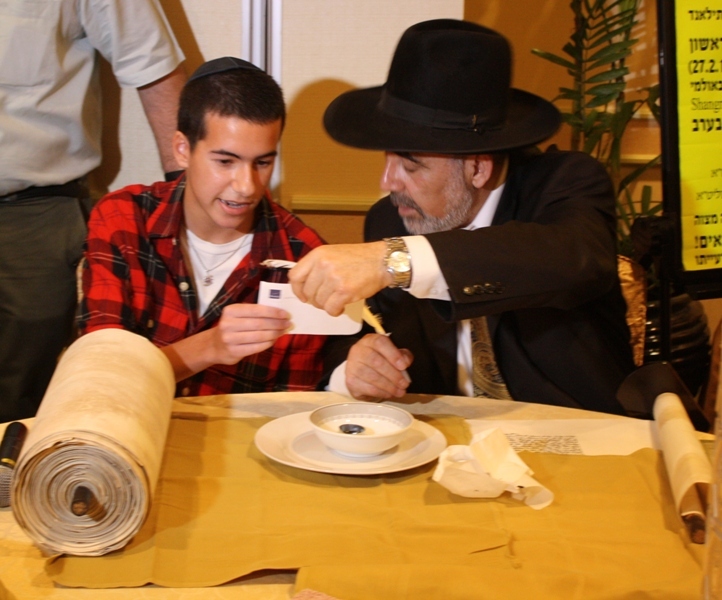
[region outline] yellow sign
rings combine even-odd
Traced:
[[[722,0],[687,0],[677,2],[675,11],[677,58],[679,151],[680,160],[682,260],[685,270],[692,271],[722,268]]]

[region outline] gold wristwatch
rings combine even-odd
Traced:
[[[393,279],[392,287],[408,288],[410,286],[412,274],[411,259],[407,246],[403,239],[398,237],[384,238],[386,245],[385,265],[387,270],[391,275]]]

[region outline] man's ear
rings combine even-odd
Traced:
[[[190,143],[187,137],[179,131],[175,131],[172,141],[172,148],[175,160],[182,169],[187,169],[190,160],[191,150]]]
[[[482,189],[492,177],[494,169],[494,161],[492,156],[487,154],[479,154],[469,158],[473,172],[471,178],[472,185],[477,189]]]

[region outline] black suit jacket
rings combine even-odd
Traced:
[[[526,151],[512,154],[506,185],[491,227],[471,231],[455,230],[427,235],[449,287],[451,302],[417,299],[401,289],[385,289],[370,300],[371,308],[382,316],[383,324],[397,346],[410,349],[416,358],[409,370],[412,382],[408,392],[457,395],[456,321],[487,315],[498,364],[513,399],[624,414],[614,394],[624,378],[634,368],[625,316],[626,305],[621,294],[616,268],[615,205],[610,179],[599,163],[585,154],[553,151],[544,153]],[[365,222],[365,240],[371,241],[394,236],[409,235],[388,197],[371,207]],[[330,347],[329,362],[331,367],[345,359],[348,346],[338,341]]]

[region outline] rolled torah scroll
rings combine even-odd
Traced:
[[[48,554],[63,553],[88,556],[99,556],[124,547],[138,531],[148,515],[151,501],[158,479],[168,430],[175,387],[173,370],[165,355],[145,338],[121,329],[105,329],[92,332],[78,339],[68,348],[60,361],[30,429],[16,466],[11,493],[11,506],[17,522],[36,545]]]

